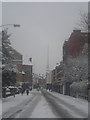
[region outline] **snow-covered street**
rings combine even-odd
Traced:
[[[88,39],[90,35],[90,16],[90,2],[59,2],[59,0],[40,1],[36,0],[29,2],[30,1],[21,0],[17,2],[2,2],[6,0],[1,0],[0,5],[2,22],[0,25],[0,87],[0,119],[5,120],[9,119],[14,120],[22,119],[29,120],[28,118],[34,119],[38,118],[39,120],[43,118],[47,118],[59,120],[61,117],[61,120],[65,120],[65,118],[69,120],[75,120],[75,118],[83,120],[88,120],[90,117],[89,113],[90,99],[90,84],[89,59],[89,52],[88,47],[90,43],[90,39]]]
[[[33,92],[32,90],[28,96],[25,93],[22,97],[22,95],[16,95],[16,97],[9,97],[5,99],[3,99],[2,111],[3,113],[3,118],[88,118],[88,102],[85,100],[80,99],[71,97],[70,96],[66,96],[58,93],[53,92],[49,92],[45,90],[41,91],[33,90]]]
[[[2,117],[2,100],[0,98],[0,120]]]

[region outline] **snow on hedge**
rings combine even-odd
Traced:
[[[64,65],[64,82],[67,83],[65,82],[70,82],[71,84],[71,88],[74,90],[72,91],[83,92],[87,90],[88,82],[88,47],[87,49],[88,45],[86,43],[85,45],[81,55],[75,58],[69,57],[68,56],[68,60],[67,64]]]

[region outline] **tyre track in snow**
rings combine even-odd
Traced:
[[[41,94],[39,93],[34,93],[35,97],[34,96],[33,101],[28,103],[27,106],[25,106],[23,110],[18,114],[14,117],[16,118],[31,118],[29,117],[33,114],[32,113],[37,105],[41,99]]]
[[[67,116],[67,114],[68,114],[66,110],[65,110],[57,104],[57,102],[55,98],[51,96],[52,95],[47,93],[49,92],[43,91],[42,92],[45,98],[50,105],[52,109],[52,110],[54,113],[54,115],[55,113],[57,117],[58,116],[60,118],[68,118],[70,115]]]
[[[88,116],[86,114],[81,111],[80,111],[73,106],[69,104],[68,104],[62,100],[54,96],[48,92],[44,90],[42,90],[42,93],[47,101],[48,101],[52,108],[53,112],[57,114],[59,116],[61,117],[59,118],[82,118],[84,120],[85,116]],[[72,112],[75,112],[75,115],[72,115]]]
[[[26,105],[28,105],[28,103],[32,102],[32,101],[35,96],[34,93],[29,99],[24,101],[18,105],[9,109],[9,110],[3,113],[2,114],[2,118],[15,118],[15,116],[23,110]]]

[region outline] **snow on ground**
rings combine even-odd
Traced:
[[[33,114],[29,117],[34,118],[56,118],[56,117],[53,113],[49,105],[43,96],[41,96],[41,99],[32,113]]]
[[[28,112],[29,110],[31,111],[32,114],[28,116],[30,116],[30,118],[56,118],[56,116],[54,115],[52,110],[49,104],[43,96],[42,97],[41,91],[33,90],[32,90],[28,96],[25,94],[22,96],[21,94],[17,95],[16,96],[15,98],[12,96],[5,98],[4,97],[1,102],[1,99],[0,102],[0,108],[1,108],[0,111],[0,116],[2,112],[2,110],[3,109],[3,112],[9,111],[7,110],[13,107],[17,106],[25,101],[30,99],[31,96],[32,98],[32,95],[35,95],[35,100],[34,100],[26,106],[27,107],[23,109],[27,109]],[[71,112],[68,106],[70,105],[72,107],[71,111],[73,108],[79,109],[77,110],[80,111],[86,114],[87,116],[88,112],[88,101],[82,99],[76,98],[69,96],[63,95],[59,93],[53,92],[48,92],[51,94],[61,100],[65,102],[63,103],[67,103],[67,105],[62,105],[62,107],[66,107],[66,111],[67,110],[73,114],[73,113],[76,114],[72,111]],[[35,106],[35,110],[34,108],[33,105],[34,106]],[[31,107],[32,108],[34,109],[32,109],[30,110]],[[3,104],[2,106],[2,102],[3,101]],[[34,105],[32,104],[36,104],[37,105]],[[80,116],[79,117],[80,119]]]
[[[33,102],[31,102],[25,106],[23,110],[22,109],[21,113],[17,114],[16,118],[57,118],[56,115],[55,116],[49,104],[46,100],[44,96],[43,96],[41,91],[34,90],[31,92],[35,95],[32,101]]]
[[[15,96],[15,98],[12,96],[5,98],[2,99],[2,112],[6,112],[7,110],[18,105],[24,101],[29,99],[32,95],[33,94],[29,94],[28,97],[26,94],[20,95],[22,94],[19,94]]]
[[[2,100],[0,98],[0,120],[2,117]]]
[[[87,118],[88,116],[88,101],[83,99],[71,97],[71,96],[64,95],[59,93],[53,92],[48,92],[51,94],[56,97],[60,99],[69,105],[71,105],[76,108],[80,111],[85,112],[83,113],[87,114]]]

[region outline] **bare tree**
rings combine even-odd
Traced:
[[[89,26],[88,21],[88,14],[86,13],[81,13],[80,18],[80,24],[81,28],[87,31],[88,31],[88,24]]]
[[[79,12],[80,20],[78,24],[77,23],[78,27],[75,29],[80,29],[85,31],[90,32],[90,2],[88,2],[88,7],[87,5],[88,12],[86,12],[82,10]]]
[[[85,31],[90,32],[90,12],[88,10],[88,13],[82,12],[80,12],[80,22],[78,24],[78,28]]]

